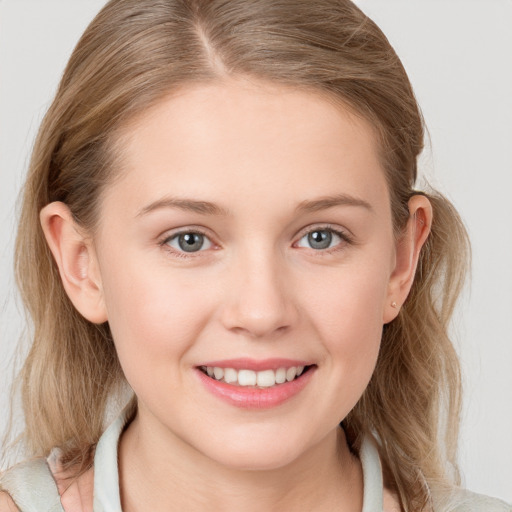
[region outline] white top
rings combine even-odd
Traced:
[[[65,512],[61,504],[58,489],[47,461],[43,457],[16,465],[0,477],[0,490],[7,491],[22,512]],[[127,409],[111,425],[101,437],[96,448],[94,460],[94,512],[122,512],[119,488],[118,459],[118,444],[120,436],[128,420]],[[383,484],[381,464],[377,449],[372,439],[365,437],[359,452],[363,474],[364,491],[362,512],[383,512]],[[463,508],[442,507],[443,511],[486,512],[512,512],[512,507],[498,500],[463,492],[466,502]]]

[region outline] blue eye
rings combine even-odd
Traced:
[[[299,241],[297,245],[299,247],[305,247],[317,250],[325,250],[337,246],[342,240],[342,236],[331,229],[316,229],[304,235]]]
[[[210,240],[203,234],[196,232],[182,232],[167,239],[165,243],[177,251],[191,253],[196,252],[211,248],[212,244]]]

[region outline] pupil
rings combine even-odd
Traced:
[[[308,235],[308,240],[312,248],[317,249],[325,249],[329,247],[331,243],[332,239],[332,233],[325,231],[314,231]]]
[[[194,252],[200,250],[203,245],[204,239],[203,235],[196,233],[186,233],[179,236],[178,242],[181,249],[186,252]]]

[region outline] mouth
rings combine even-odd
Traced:
[[[312,369],[314,365],[301,365],[297,366],[284,366],[274,369],[264,369],[258,371],[246,368],[238,368],[215,366],[203,366],[197,367],[200,371],[213,380],[237,387],[261,389],[276,387],[296,380]]]
[[[196,374],[206,390],[229,405],[239,408],[257,410],[273,408],[286,402],[301,394],[302,390],[308,386],[316,372],[317,365],[301,361],[277,360],[256,361],[252,360],[239,359],[227,361],[209,362],[196,367]]]

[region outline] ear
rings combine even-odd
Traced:
[[[395,265],[391,275],[388,287],[387,301],[384,307],[383,323],[389,323],[398,315],[401,305],[405,302],[413,283],[421,249],[427,239],[431,229],[433,212],[431,204],[427,197],[420,195],[414,195],[409,201],[409,218],[406,226],[396,244],[396,250]]]
[[[104,301],[99,268],[92,241],[76,223],[68,207],[63,202],[52,202],[40,211],[40,219],[44,235],[58,267],[60,275],[65,291],[75,307],[87,320],[97,324],[107,321],[107,314]]]

